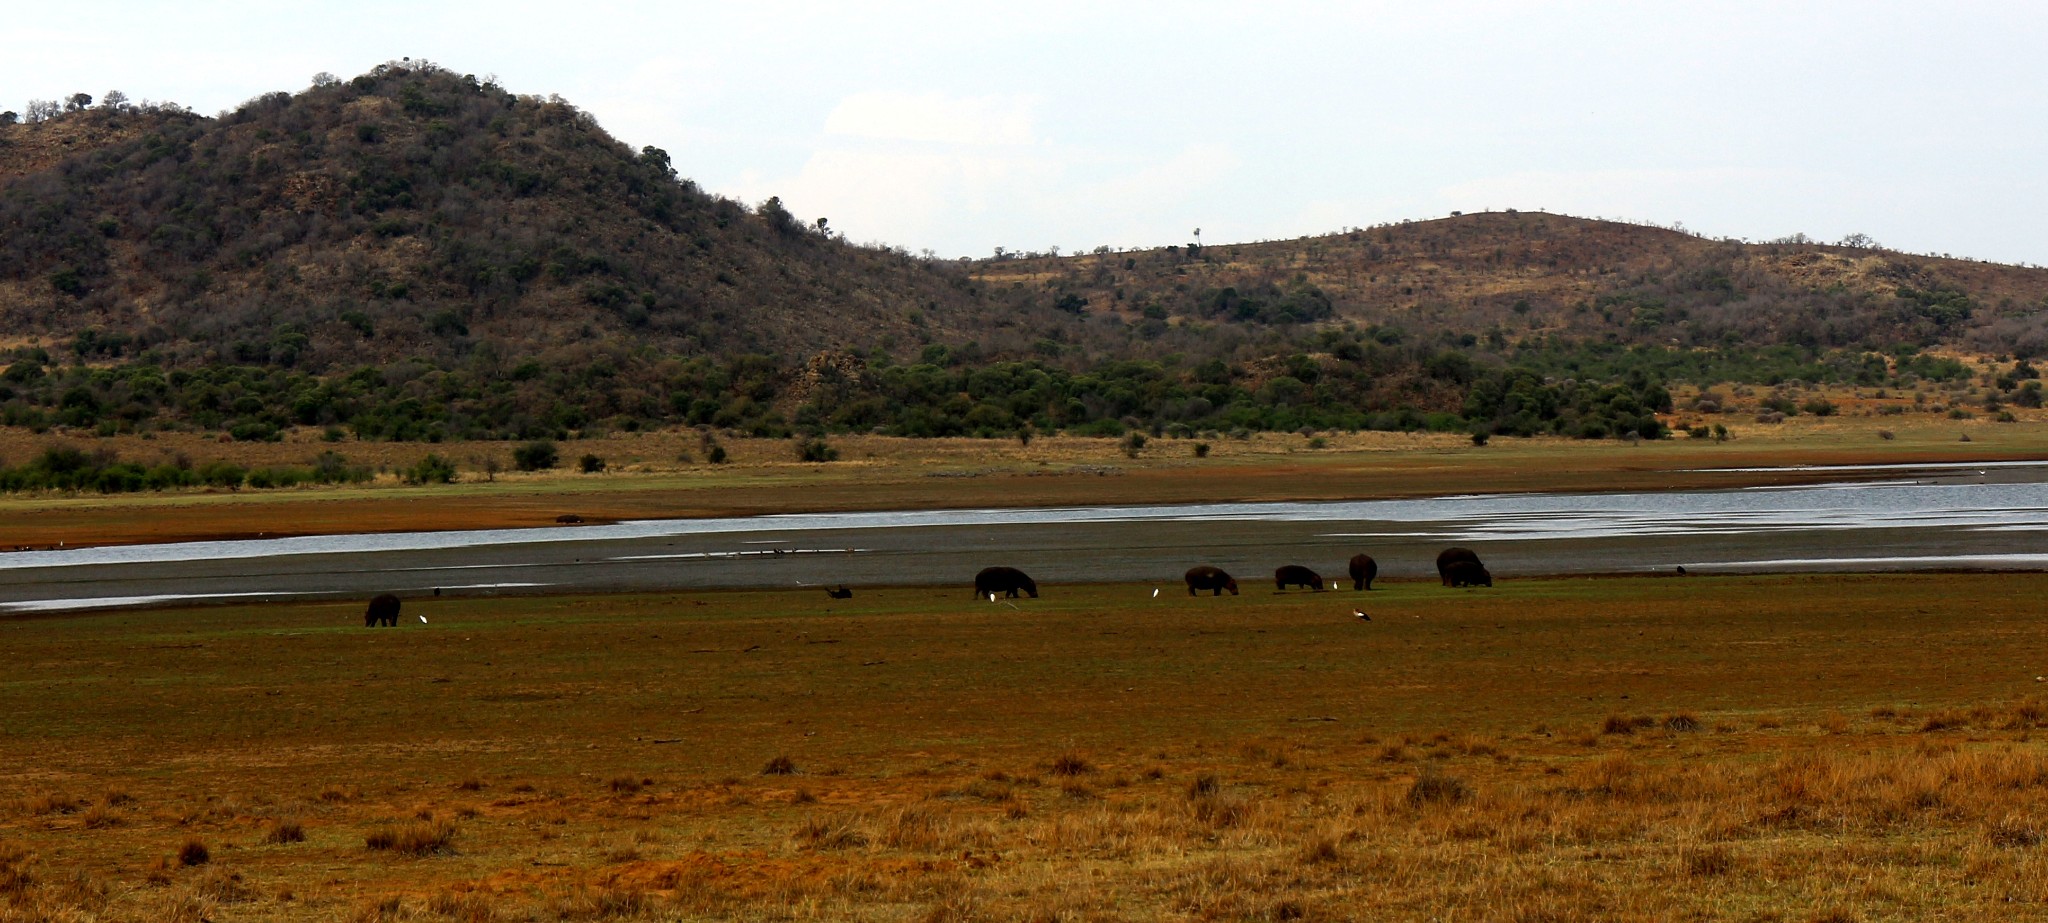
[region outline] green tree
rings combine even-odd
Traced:
[[[552,440],[537,440],[524,444],[513,451],[514,464],[518,470],[530,472],[554,468],[559,462],[559,450]]]

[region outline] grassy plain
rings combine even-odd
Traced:
[[[978,604],[961,588],[865,588],[841,602],[813,590],[408,601],[399,630],[359,628],[360,603],[200,607],[0,620],[0,793],[0,907],[0,920],[586,920],[2001,920],[2048,916],[2048,707],[2038,702],[2046,574],[1534,579],[1471,592],[1400,582],[1376,591],[1199,597],[1134,585],[1048,586],[1043,599]]]
[[[842,510],[1248,500],[1348,499],[1486,492],[1723,487],[1833,478],[1834,474],[1707,471],[1699,469],[1883,462],[1968,461],[2048,457],[2048,416],[2021,409],[2016,423],[1946,419],[1934,415],[1797,417],[1778,425],[1735,425],[1736,437],[1725,442],[1685,438],[1648,442],[1497,438],[1483,448],[1452,434],[1330,433],[1317,435],[1258,434],[1242,439],[1154,439],[1133,459],[1111,439],[1070,437],[1006,440],[833,437],[841,459],[824,465],[798,462],[792,440],[720,438],[731,460],[706,465],[696,430],[632,433],[561,443],[565,467],[548,472],[481,474],[491,460],[509,470],[512,443],[324,443],[309,431],[283,443],[221,443],[192,433],[91,440],[0,430],[0,460],[20,462],[55,442],[111,451],[140,460],[223,458],[252,466],[306,463],[321,451],[337,450],[353,462],[392,472],[432,452],[454,460],[464,473],[457,484],[408,488],[389,473],[369,485],[255,491],[186,491],[144,495],[0,497],[0,547],[40,547],[267,535],[539,526],[566,512],[594,520]],[[577,474],[573,462],[586,453],[606,459],[605,474]],[[1724,417],[1680,414],[1673,425],[1697,425]],[[1197,441],[1211,446],[1207,458],[1194,456]],[[1843,392],[1843,404],[1868,411]]]

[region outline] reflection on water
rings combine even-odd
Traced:
[[[1636,493],[1480,495],[1398,500],[829,513],[447,532],[325,536],[0,553],[0,610],[93,598],[133,604],[195,598],[512,588],[625,589],[731,586],[811,586],[821,582],[947,585],[990,563],[1010,563],[1063,582],[1174,579],[1191,563],[1212,563],[1253,575],[1290,561],[1332,566],[1360,549],[1372,552],[1391,580],[1433,576],[1434,553],[1451,542],[1479,547],[1495,575],[1666,570],[1681,565],[1712,570],[1893,569],[1940,567],[2015,568],[2047,565],[2048,470],[2005,464],[1999,476],[1900,478],[1784,488]]]
[[[1396,536],[1453,541],[1546,540],[1664,535],[1737,535],[1789,531],[1887,529],[1906,527],[2048,531],[2048,483],[1936,484],[1886,482],[1820,485],[1796,488],[1594,494],[1519,494],[1366,501],[1190,504],[1152,506],[945,510],[799,514],[684,520],[631,521],[608,525],[298,537],[0,553],[0,569],[239,559],[283,556],[443,550],[548,543],[592,543],[693,536],[915,528],[1163,522],[1374,523],[1386,528],[1322,532],[1328,537],[1377,538]],[[801,549],[798,553],[845,553],[860,549]],[[762,555],[789,553],[762,549],[744,553]]]

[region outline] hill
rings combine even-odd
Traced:
[[[1037,288],[1071,309],[1106,312],[1157,333],[1186,324],[1352,324],[1357,326],[1507,349],[1513,343],[1553,339],[1700,348],[1789,344],[1811,347],[1955,346],[1995,353],[2043,354],[2048,344],[2048,270],[1804,242],[1756,244],[1710,239],[1674,230],[1548,214],[1507,211],[1411,222],[1282,241],[1095,253],[1058,258],[1030,255],[982,262],[976,276],[992,286]]]
[[[1971,369],[1922,350],[2027,357],[2048,352],[2048,271],[1808,243],[1742,244],[1657,228],[1532,213],[1473,214],[1284,241],[943,261],[845,241],[824,218],[800,220],[775,199],[750,206],[704,192],[655,147],[629,148],[563,99],[520,94],[422,62],[392,62],[353,79],[260,96],[214,119],[171,105],[98,105],[0,130],[0,425],[109,434],[186,427],[266,440],[295,425],[366,439],[529,438],[690,423],[763,435],[876,431],[917,436],[1363,428],[1662,435],[1672,382],[1963,380]],[[2022,362],[1994,378],[2014,396],[2033,368]]]
[[[151,351],[165,363],[222,360],[322,370],[411,358],[442,366],[475,356],[537,357],[548,366],[588,362],[592,349],[649,347],[669,356],[763,352],[800,356],[828,348],[1000,337],[1004,328],[1037,323],[1031,338],[1068,326],[1056,312],[1016,312],[992,326],[958,270],[884,249],[851,246],[828,233],[828,221],[801,222],[773,200],[754,209],[700,191],[654,147],[635,151],[605,134],[593,118],[559,99],[525,96],[423,64],[391,65],[294,94],[266,93],[215,120],[169,109],[96,108],[0,129],[0,316],[9,334],[64,341],[91,330],[87,355],[115,359]]]

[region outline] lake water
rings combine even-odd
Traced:
[[[1538,574],[1755,570],[2030,569],[2048,566],[2048,464],[2006,463],[1825,469],[1883,479],[1799,487],[1681,492],[1491,495],[1367,501],[836,513],[691,520],[658,520],[526,529],[283,538],[0,553],[0,611],[71,609],[209,599],[363,596],[384,591],[417,594],[837,585],[970,584],[974,572],[990,564],[1018,565],[1041,582],[1154,581],[1171,588],[1192,563],[1215,563],[1253,585],[1281,564],[1300,562],[1333,577],[1353,552],[1371,553],[1389,578],[1433,577],[1435,552],[1452,543],[1475,548],[1498,578]]]

